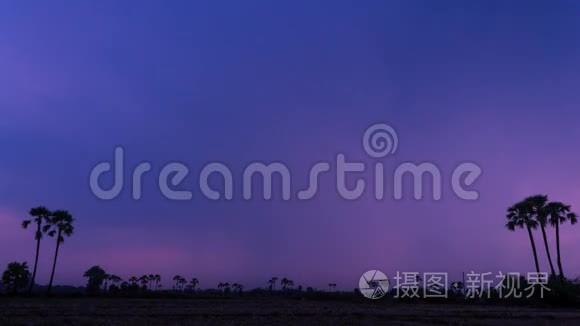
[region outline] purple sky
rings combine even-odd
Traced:
[[[249,288],[263,285],[271,276],[288,277],[305,286],[325,287],[330,280],[343,289],[355,288],[363,271],[378,268],[390,275],[396,271],[447,271],[456,279],[465,271],[530,271],[534,265],[526,232],[505,231],[505,209],[519,199],[538,192],[580,208],[579,96],[580,46],[580,5],[573,1],[437,1],[331,1],[305,2],[233,1],[123,1],[44,2],[8,1],[0,2],[0,145],[4,153],[0,160],[0,265],[34,258],[33,232],[19,229],[31,206],[69,209],[76,219],[76,234],[63,245],[55,282],[83,285],[82,272],[95,264],[123,277],[160,272],[167,282],[175,274],[200,278],[200,287],[214,287],[219,281],[242,282]],[[400,162],[434,162],[442,169],[444,181],[459,162],[476,161],[484,171],[475,187],[481,199],[470,203],[455,198],[446,183],[441,201],[392,200],[391,189],[380,203],[368,195],[352,203],[337,196],[332,175],[323,177],[318,196],[311,201],[241,200],[238,181],[233,202],[205,200],[197,188],[197,174],[207,161],[227,162],[239,182],[245,165],[255,161],[282,161],[292,169],[296,188],[305,188],[310,164],[331,160],[341,151],[351,160],[373,161],[364,153],[360,140],[366,127],[385,121],[399,132],[399,151],[384,161],[389,172]],[[193,170],[182,186],[195,192],[193,201],[177,202],[161,198],[152,174],[145,182],[142,201],[131,201],[128,187],[113,201],[101,201],[90,193],[88,177],[93,165],[111,159],[116,145],[124,146],[128,168],[149,160],[157,173],[164,164],[176,161],[185,163]],[[579,226],[562,229],[563,264],[568,276],[580,275]],[[38,282],[47,282],[55,243],[43,241]],[[547,270],[540,233],[536,233],[542,269]]]

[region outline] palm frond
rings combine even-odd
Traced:
[[[506,224],[506,228],[511,231],[515,231],[516,225],[513,221],[508,221]]]
[[[572,212],[567,215],[567,218],[573,226],[575,224],[578,222],[578,215],[576,213]]]

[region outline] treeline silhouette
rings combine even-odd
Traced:
[[[149,294],[158,292],[178,294],[194,294],[202,291],[198,287],[200,281],[195,277],[188,279],[180,275],[173,276],[171,289],[163,289],[161,284],[162,276],[158,274],[146,274],[139,277],[135,276],[130,277],[126,280],[114,274],[108,274],[104,269],[99,266],[93,266],[82,275],[88,279],[85,289],[87,293],[95,295],[98,294]],[[244,290],[244,285],[240,283],[219,282],[215,288],[211,288],[203,291],[211,293],[220,293],[226,295],[234,294],[241,295]],[[281,287],[280,291],[285,292],[294,291],[294,282],[288,278],[282,278],[279,283]],[[267,281],[267,286],[265,290],[272,292],[276,291],[276,284],[279,277],[274,277]],[[302,286],[299,286],[295,291],[303,291]],[[307,290],[314,291],[311,287]]]
[[[74,218],[67,210],[58,210],[52,211],[43,206],[33,208],[29,212],[30,218],[23,221],[21,226],[25,229],[33,228],[36,247],[32,274],[27,262],[10,262],[2,275],[1,287],[9,294],[17,294],[27,287],[29,296],[35,288],[43,288],[36,284],[38,262],[41,250],[41,243],[45,235],[56,239],[55,249],[49,283],[46,289],[46,294],[50,296],[53,285],[60,246],[64,243],[65,238],[74,235]],[[159,291],[178,293],[196,293],[199,280],[195,277],[188,279],[180,275],[174,275],[171,291],[162,289],[160,274],[147,274],[140,276],[132,276],[125,280],[116,274],[109,274],[99,266],[93,266],[82,275],[88,280],[84,290],[90,295],[119,293],[142,294],[150,292]],[[242,294],[245,285],[239,283],[219,282],[216,287],[218,292],[225,294]],[[294,281],[285,277],[280,280],[281,291],[293,291]],[[276,291],[277,276],[267,281],[267,290]],[[302,285],[297,290],[302,291]],[[315,291],[310,286],[308,290]]]
[[[187,296],[198,297],[202,296],[225,297],[248,295],[275,295],[320,297],[327,298],[351,298],[355,294],[358,299],[363,298],[358,290],[344,292],[336,291],[337,284],[332,282],[328,283],[328,291],[323,291],[309,287],[295,286],[295,282],[287,277],[272,277],[265,282],[264,287],[244,292],[244,285],[238,282],[220,282],[212,288],[199,289],[200,280],[195,277],[187,278],[178,274],[171,278],[172,284],[170,289],[163,289],[162,284],[162,276],[158,274],[144,274],[140,276],[131,276],[125,279],[115,274],[109,274],[99,266],[93,266],[82,275],[88,280],[85,287],[58,286],[59,290],[79,295],[83,293],[93,296]],[[507,209],[505,227],[509,230],[523,229],[527,231],[533,255],[536,272],[541,272],[533,231],[540,228],[550,270],[548,298],[550,302],[569,304],[580,304],[580,279],[569,280],[565,277],[562,260],[560,227],[565,224],[575,225],[578,221],[578,215],[572,211],[571,206],[557,201],[550,202],[547,195],[535,195],[524,198]],[[23,293],[26,288],[28,294],[43,292],[50,296],[53,286],[60,247],[66,238],[74,234],[74,218],[67,210],[50,211],[46,207],[40,206],[29,210],[30,218],[23,221],[21,226],[25,229],[33,229],[36,248],[34,264],[30,273],[28,262],[10,262],[2,275],[0,291],[12,295]],[[55,239],[55,244],[49,284],[41,287],[35,283],[38,261],[41,250],[41,243],[45,236]],[[465,301],[465,286],[462,281],[451,282],[449,289],[450,298]],[[548,231],[551,226],[554,230],[556,247],[556,260],[557,272],[554,266],[548,239]],[[492,288],[486,300],[492,300],[496,294]],[[526,280],[522,277],[522,288]]]
[[[508,208],[506,217],[508,220],[506,227],[509,231],[514,231],[519,228],[527,230],[533,254],[536,272],[540,274],[540,266],[538,260],[537,251],[532,231],[540,227],[547,258],[550,266],[550,274],[552,278],[556,276],[556,272],[551,257],[546,230],[549,226],[554,227],[555,232],[557,256],[558,274],[560,281],[564,281],[565,278],[562,264],[560,244],[560,225],[564,224],[569,222],[572,226],[578,222],[578,215],[571,210],[571,206],[558,202],[548,202],[548,195],[534,195],[528,197]]]
[[[27,263],[12,262],[8,264],[6,271],[2,274],[2,284],[10,293],[15,294],[20,290],[28,286],[28,293],[30,294],[35,284],[41,241],[44,235],[51,237],[56,238],[55,252],[53,258],[53,263],[49,282],[46,293],[50,295],[54,279],[60,245],[64,242],[65,237],[69,237],[74,233],[74,228],[73,224],[74,220],[73,216],[66,210],[61,210],[51,211],[43,206],[30,209],[29,214],[32,219],[27,219],[22,222],[22,227],[27,230],[30,226],[34,228],[34,238],[36,242],[36,250],[32,275],[29,271]]]

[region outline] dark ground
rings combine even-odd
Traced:
[[[397,304],[369,301],[355,302],[289,300],[282,298],[272,298],[200,299],[133,299],[111,298],[0,298],[0,325],[180,325],[185,324],[208,325],[231,324],[244,325],[283,324],[319,325],[352,324],[372,325],[389,323],[400,324],[463,324],[494,325],[580,325],[580,309],[558,308],[511,307],[455,304]]]

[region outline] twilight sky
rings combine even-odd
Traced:
[[[545,193],[580,210],[580,164],[579,141],[580,3],[573,1],[364,1],[165,1],[1,1],[0,6],[0,228],[0,267],[15,260],[32,262],[34,253],[33,233],[18,226],[32,206],[69,209],[76,219],[76,234],[62,246],[55,283],[84,284],[81,272],[96,264],[123,277],[153,273],[163,274],[166,288],[174,274],[200,278],[200,287],[214,287],[220,281],[241,282],[248,288],[263,286],[270,276],[288,277],[305,286],[324,287],[330,280],[345,290],[355,288],[363,271],[377,268],[391,275],[397,271],[448,271],[453,279],[465,271],[530,271],[534,265],[526,232],[505,231],[505,207],[529,194]],[[361,148],[363,130],[377,122],[387,122],[399,132],[399,150],[384,160],[388,186],[395,166],[403,161],[437,163],[445,183],[442,200],[394,200],[388,187],[384,201],[375,201],[370,192],[357,201],[343,200],[336,193],[333,173],[321,176],[318,196],[310,201],[279,200],[241,199],[242,170],[251,162],[284,162],[293,172],[293,190],[305,189],[311,164],[321,161],[332,162],[339,151],[352,161],[375,162]],[[112,160],[114,147],[124,146],[128,171],[144,160],[152,163],[153,171],[145,177],[142,200],[133,202],[128,186],[117,199],[102,202],[89,189],[89,172],[99,161]],[[225,162],[234,173],[234,201],[213,201],[203,198],[196,183],[202,166],[212,161]],[[184,162],[192,171],[180,187],[194,192],[194,200],[179,202],[164,199],[155,184],[161,167],[170,162]],[[452,168],[464,161],[478,162],[484,173],[473,187],[481,193],[479,201],[465,202],[452,195],[449,185]],[[563,264],[568,275],[580,275],[580,226],[562,229]],[[54,243],[51,239],[42,242],[38,281],[43,284],[48,278]],[[548,270],[539,233],[535,234],[543,269]],[[131,181],[130,171],[125,174],[126,185]]]

